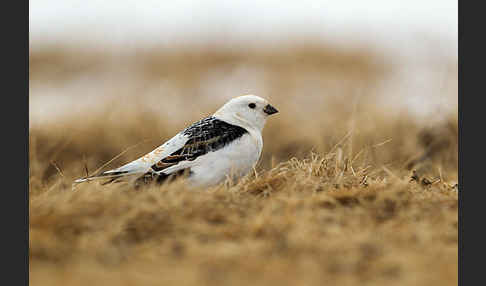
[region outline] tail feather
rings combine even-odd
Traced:
[[[98,175],[94,175],[83,178],[78,179],[73,182],[76,183],[80,183],[94,180],[107,179],[111,179],[107,182],[102,184],[106,184],[112,182],[117,179],[123,177],[138,174],[136,173],[131,173],[127,171],[107,171]]]
[[[106,180],[105,182],[101,182],[101,185],[111,184],[110,183],[123,181],[122,178],[134,175],[138,175],[136,182],[140,183],[141,182],[148,183],[155,179],[155,183],[156,182],[160,184],[168,181],[170,182],[179,177],[183,176],[183,177],[192,175],[191,174],[190,168],[185,168],[169,173],[161,172],[157,173],[153,172],[145,172],[145,173],[129,171],[118,171],[117,169],[104,172],[98,175],[94,175],[78,179],[74,181],[74,184],[97,180]]]

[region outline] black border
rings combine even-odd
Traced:
[[[484,201],[483,178],[485,177],[481,159],[485,144],[483,139],[484,131],[484,105],[480,100],[484,95],[486,77],[485,73],[484,56],[486,49],[484,42],[484,11],[480,6],[474,7],[465,5],[475,3],[471,1],[458,1],[458,32],[459,36],[458,84],[458,103],[459,113],[458,117],[459,131],[458,143],[459,147],[459,164],[458,175],[459,183],[458,244],[458,263],[459,285],[479,285],[483,281],[484,265],[483,251],[486,237],[483,233],[484,229]],[[468,249],[467,262],[465,258],[465,249]],[[465,228],[469,231],[465,241]],[[469,134],[469,138],[463,134]],[[465,121],[465,117],[470,119]]]
[[[2,88],[2,111],[1,115],[2,133],[2,165],[2,204],[0,215],[3,224],[1,237],[3,249],[2,254],[3,263],[2,280],[3,284],[12,285],[29,285],[29,254],[28,250],[29,242],[28,200],[29,178],[28,153],[29,123],[29,103],[28,99],[29,91],[28,61],[29,57],[29,1],[24,1],[3,2],[0,24],[2,31]]]
[[[1,26],[3,31],[2,44],[3,52],[2,71],[2,101],[3,105],[2,120],[2,140],[3,146],[2,151],[2,177],[4,184],[2,189],[3,203],[0,214],[3,224],[1,239],[2,237],[4,267],[2,273],[3,284],[14,285],[29,285],[29,220],[28,215],[29,199],[28,195],[29,191],[29,63],[29,1],[13,1],[3,3],[2,8]]]
[[[463,128],[462,124],[463,108],[462,95],[464,94],[463,75],[462,49],[463,39],[464,18],[462,14],[464,3],[463,1],[458,1],[458,130],[459,134],[458,139],[458,186],[459,193],[458,198],[458,285],[467,285],[464,283],[463,266],[463,254],[464,256],[463,247],[463,192],[464,188],[463,173]]]

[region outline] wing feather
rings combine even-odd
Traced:
[[[141,157],[140,158],[113,170],[107,171],[107,173],[114,172],[127,171],[131,173],[143,173],[147,172],[150,168],[152,166],[175,151],[181,148],[189,139],[186,135],[180,133],[175,136],[166,142],[149,153]]]
[[[94,180],[101,179],[110,179],[110,181],[114,181],[114,179],[138,174],[141,175],[145,173],[150,170],[151,166],[170,154],[179,149],[187,142],[189,138],[181,132],[176,135],[166,142],[149,153],[141,157],[118,168],[106,171],[100,174],[95,175],[79,179],[73,182],[78,183]]]
[[[191,167],[195,159],[209,152],[215,151],[230,143],[234,140],[240,137],[247,132],[244,128],[230,124],[213,117],[208,117],[194,124],[190,127],[184,130],[183,132],[188,138],[184,145],[180,148],[153,165],[152,165],[151,169],[158,174],[162,173],[166,175]]]

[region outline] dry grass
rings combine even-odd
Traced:
[[[103,187],[93,184],[79,185],[76,191],[71,190],[71,180],[84,175],[84,159],[91,172],[130,146],[140,144],[113,162],[111,168],[147,152],[188,124],[213,111],[221,103],[216,101],[195,114],[184,112],[183,121],[175,123],[163,115],[148,111],[134,102],[112,103],[110,108],[81,116],[73,115],[57,122],[30,128],[30,283],[34,285],[294,285],[456,285],[458,250],[457,185],[457,115],[453,114],[446,121],[425,125],[407,113],[394,114],[373,105],[373,86],[386,68],[374,67],[367,55],[334,53],[332,61],[312,49],[301,53],[302,60],[289,63],[289,55],[268,54],[248,57],[266,68],[273,93],[272,102],[281,112],[269,121],[264,131],[264,152],[256,171],[236,183],[229,182],[211,189],[198,191],[186,189],[183,182],[137,190],[122,184]],[[351,92],[340,98],[310,101],[309,109],[303,110],[282,91],[289,87],[289,80],[298,70],[345,78],[359,87],[364,94],[358,102]],[[193,88],[195,78],[211,65],[224,66],[239,57],[220,54],[201,57],[165,55],[163,60],[153,55],[150,68],[141,69],[148,81],[159,80],[167,69],[188,62],[169,78]],[[67,63],[55,52],[55,56],[38,55],[31,63],[31,77],[41,81],[47,68],[41,66],[47,59],[60,58],[59,63]],[[280,71],[282,65],[296,65],[295,71]],[[189,105],[194,100],[190,95],[179,99]],[[167,59],[172,59],[175,64],[162,68]],[[339,62],[331,67],[322,62]],[[64,76],[76,77],[75,71]]]

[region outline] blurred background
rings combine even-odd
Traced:
[[[417,115],[434,118],[457,108],[457,1],[445,0],[380,1],[233,1],[229,4],[218,1],[86,1],[32,0],[30,6],[30,124],[39,124],[63,115],[99,108],[108,99],[124,100],[128,97],[144,97],[148,108],[184,119],[180,97],[191,97],[191,104],[183,108],[190,113],[209,104],[219,104],[236,95],[252,93],[265,97],[283,96],[295,104],[303,104],[312,98],[319,102],[331,97],[342,97],[352,93],[364,93],[363,88],[373,88],[372,93],[380,97],[376,105],[413,110]],[[350,82],[356,83],[354,92],[350,90]]]
[[[457,0],[266,1],[30,0],[29,101],[29,277],[33,285],[256,285],[436,285],[457,285],[458,237],[457,203],[458,139],[458,19]],[[73,179],[120,166],[154,149],[191,123],[211,114],[229,99],[249,92],[268,99],[280,112],[269,119],[263,132],[264,146],[256,174],[234,187],[222,186],[208,192],[186,192],[181,184],[162,185],[142,192],[118,185],[100,187],[94,184],[79,185],[78,191],[71,192]]]
[[[233,1],[229,3],[218,1],[84,1],[34,0],[29,2],[30,24],[29,112],[31,133],[41,142],[43,137],[61,152],[59,146],[71,147],[72,160],[87,155],[93,166],[109,159],[129,146],[147,138],[153,141],[121,160],[130,160],[158,145],[185,126],[213,112],[231,97],[251,93],[266,98],[281,111],[278,119],[270,120],[266,133],[283,136],[280,141],[272,143],[267,140],[265,154],[271,151],[280,161],[313,150],[326,151],[352,129],[367,132],[377,138],[366,139],[366,144],[376,144],[390,139],[384,130],[408,130],[393,124],[387,127],[380,123],[406,118],[407,122],[435,129],[445,120],[457,122],[457,37],[457,1],[448,0],[406,1]],[[401,163],[421,154],[410,152],[400,157]],[[112,144],[101,152],[100,145]],[[51,165],[47,174],[56,174]],[[55,159],[51,151],[46,161]],[[392,147],[401,147],[396,140]]]

